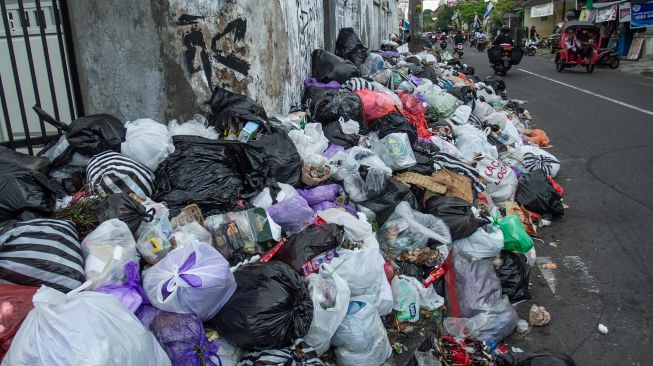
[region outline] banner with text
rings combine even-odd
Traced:
[[[532,18],[548,16],[552,15],[554,11],[554,6],[553,2],[549,2],[551,3],[548,3],[531,7],[530,16]]]
[[[653,26],[653,3],[646,3],[642,4],[633,4],[631,7],[631,28],[640,28],[644,27]]]

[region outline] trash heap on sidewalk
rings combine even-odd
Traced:
[[[520,102],[507,98],[501,77],[477,78],[471,68],[432,54],[402,55],[391,50],[369,52],[350,28],[340,31],[335,54],[319,49],[312,53],[312,77],[306,81],[302,103],[286,115],[272,115],[250,98],[217,87],[209,103],[210,113],[165,125],[146,118],[124,123],[107,114],[83,116],[68,125],[53,121],[62,131],[61,137],[35,157],[0,150],[0,221],[0,355],[3,365],[306,365],[377,366],[405,350],[401,338],[416,332],[424,339],[414,357],[418,365],[536,365],[574,365],[571,359],[561,353],[511,354],[501,344],[517,327],[530,326],[519,318],[511,303],[528,297],[529,274],[536,256],[531,235],[563,213],[562,188],[554,179],[561,165],[545,148],[549,140],[543,131],[531,128],[531,118]],[[547,322],[536,312],[538,326]]]

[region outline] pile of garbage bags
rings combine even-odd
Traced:
[[[351,28],[341,30],[334,53],[319,49],[312,52],[312,77],[306,81],[302,107],[286,115],[272,114],[250,98],[217,87],[208,103],[212,112],[184,121],[171,120],[167,126],[147,118],[124,122],[105,114],[84,116],[68,124],[57,122],[62,136],[34,157],[0,149],[0,292],[0,357],[4,365],[324,365],[381,365],[393,355],[392,330],[407,324],[441,318],[446,332],[423,358],[446,360],[447,349],[482,349],[493,359],[501,342],[514,331],[519,318],[511,303],[529,297],[529,275],[536,256],[532,238],[539,227],[564,214],[563,188],[554,180],[561,164],[551,153],[542,149],[545,133],[532,128],[529,112],[494,86],[505,85],[501,79],[480,80],[466,66],[426,52],[415,55],[368,50]],[[522,358],[502,356],[502,364],[516,364]]]

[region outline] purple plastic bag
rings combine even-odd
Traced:
[[[323,154],[325,157],[329,159],[337,153],[340,152],[344,152],[345,150],[345,148],[339,145],[334,144],[330,144],[326,151]]]
[[[218,340],[208,341],[202,323],[200,319],[190,314],[178,314],[166,312],[160,312],[153,320],[150,326],[150,329],[169,357],[173,366],[198,366],[202,365],[213,366],[217,366],[221,365],[218,355],[219,344]]]
[[[310,189],[297,189],[298,194],[304,198],[308,204],[308,205],[312,206],[325,201],[331,201],[335,200],[338,195],[340,188],[337,184],[329,184],[320,186]]]
[[[411,81],[417,86],[418,86],[422,83],[421,78],[417,77],[413,75],[410,75]]]
[[[304,88],[306,89],[312,86],[314,86],[323,89],[340,89],[342,85],[338,82],[334,80],[329,82],[330,83],[325,83],[319,82],[316,78],[310,77],[304,81]]]
[[[296,233],[301,231],[309,225],[313,220],[314,213],[304,198],[300,196],[294,196],[287,198],[281,202],[271,206],[266,210],[274,222],[281,226],[286,233]]]
[[[121,304],[122,304],[134,314],[142,305],[149,305],[149,302],[142,286],[139,271],[139,264],[133,261],[130,261],[125,264],[124,269],[126,277],[126,283],[121,285],[113,284],[106,285],[92,291],[108,294],[116,297]]]
[[[391,51],[383,51],[379,53],[382,57],[387,58],[399,58],[400,56],[401,55],[397,52]]]
[[[153,321],[162,311],[150,305],[143,305],[135,314],[136,316],[148,330]]]

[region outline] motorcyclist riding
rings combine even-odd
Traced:
[[[506,44],[514,45],[514,41],[510,35],[510,28],[507,26],[502,26],[500,32],[500,33],[495,39],[493,43],[493,45],[497,45]]]
[[[461,31],[459,29],[454,36],[453,39],[455,45],[462,43],[465,43],[465,38]]]

